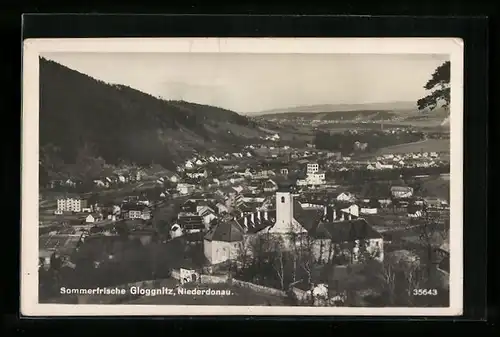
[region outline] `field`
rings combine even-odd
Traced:
[[[377,151],[376,155],[391,154],[407,153],[418,152],[450,152],[450,139],[428,139],[421,141],[415,142],[396,145],[383,148]]]

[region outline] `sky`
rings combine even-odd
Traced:
[[[414,54],[282,54],[176,53],[76,53],[60,52],[58,53],[45,53],[41,56],[105,82],[125,85],[161,98],[171,100],[182,100],[224,108],[244,114],[252,114],[267,110],[321,104],[348,104],[402,102],[416,101],[427,94],[423,87],[437,66],[450,59],[448,55]]]

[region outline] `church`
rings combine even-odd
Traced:
[[[275,193],[274,203],[263,203],[263,206],[248,214],[244,214],[222,221],[211,229],[205,236],[204,244],[205,257],[214,264],[236,259],[238,255],[237,249],[247,242],[263,235],[270,239],[278,239],[283,250],[292,250],[294,246],[307,240],[310,242],[317,261],[322,262],[330,259],[334,246],[349,246],[352,255],[359,250],[360,241],[367,242],[367,249],[376,252],[379,260],[383,260],[383,237],[363,219],[359,217],[359,207],[355,205],[342,209],[337,212],[335,207],[329,207],[325,205],[317,207],[303,207],[287,185],[280,185]],[[355,256],[351,261],[357,261]]]

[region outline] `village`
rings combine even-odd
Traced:
[[[91,178],[92,189],[85,191],[77,188],[82,182],[72,179],[51,181],[40,194],[39,255],[41,272],[48,280],[44,283],[41,276],[40,293],[48,300],[56,295],[53,284],[92,286],[124,284],[138,281],[168,279],[177,276],[181,283],[195,283],[210,277],[222,278],[222,283],[240,281],[256,291],[272,294],[282,292],[293,304],[326,306],[355,305],[409,305],[410,297],[395,296],[396,292],[404,293],[417,284],[391,285],[387,273],[395,269],[427,282],[447,295],[449,272],[449,197],[422,187],[437,181],[449,187],[449,152],[419,152],[376,155],[368,158],[315,149],[313,145],[300,149],[278,143],[280,136],[276,134],[268,139],[270,145],[246,145],[238,153],[198,154],[177,167],[176,172],[154,167],[120,171],[111,176]],[[355,142],[354,148],[364,147],[363,143]],[[387,289],[393,292],[388,301]]]

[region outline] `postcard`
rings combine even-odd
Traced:
[[[103,315],[194,316],[212,315],[292,316],[459,316],[463,312],[462,183],[463,141],[463,40],[450,38],[81,38],[77,39],[25,39],[23,49],[22,227],[21,314],[28,316],[98,316]]]

